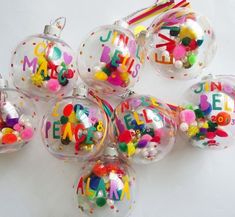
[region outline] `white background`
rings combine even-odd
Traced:
[[[136,170],[139,184],[139,190],[137,200],[137,205],[132,215],[134,217],[235,217],[235,147],[220,151],[205,151],[194,149],[179,138],[178,142],[170,155],[160,162],[147,166],[134,166]],[[81,164],[70,162],[63,162],[50,155],[44,147],[38,134],[34,141],[20,152],[0,156],[0,217],[72,217],[81,216],[74,200],[74,192],[73,185]],[[4,77],[8,77],[11,53],[16,45],[26,37],[43,31],[44,24],[48,24],[50,20],[62,16],[67,16],[67,24],[61,37],[76,50],[84,36],[95,27],[106,24],[110,24],[134,11],[152,4],[153,0],[138,1],[134,0],[119,0],[115,1],[105,0],[96,1],[92,0],[75,0],[71,1],[53,0],[44,0],[36,1],[28,0],[14,1],[10,0],[6,1],[0,0],[1,9],[0,18],[0,71]],[[218,43],[218,52],[210,67],[206,69],[205,73],[224,74],[234,74],[235,28],[235,0],[220,0],[193,0],[192,5],[197,11],[208,16],[216,31]],[[183,102],[182,95],[194,81],[172,81],[156,76],[150,66],[147,63],[141,80],[135,88],[136,92],[150,94],[169,102],[178,103]],[[40,107],[39,112],[43,112]]]

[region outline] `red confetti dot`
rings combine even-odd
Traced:
[[[66,116],[66,117],[70,116],[71,112],[72,114],[73,109],[73,105],[71,104],[69,104],[65,106],[63,112],[64,116]]]

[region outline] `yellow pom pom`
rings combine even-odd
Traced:
[[[199,128],[196,126],[190,126],[188,130],[188,134],[187,132],[188,136],[192,137],[196,135],[198,132],[199,134]]]
[[[41,86],[43,83],[43,78],[40,74],[36,73],[32,75],[31,78],[33,84],[37,86]]]
[[[94,74],[96,75],[94,75],[97,80],[106,81],[108,78],[107,74],[102,71],[99,71]]]
[[[128,157],[129,157],[135,154],[135,150],[136,150],[134,145],[131,141],[129,144],[128,142]]]
[[[11,128],[3,128],[2,131],[3,135],[12,133],[14,130]]]
[[[192,29],[187,26],[182,26],[180,32],[179,36],[181,40],[182,39],[186,37],[187,37],[193,40],[194,39],[196,39],[197,35]]]
[[[129,76],[129,73],[127,72],[124,72],[120,73],[120,75],[121,79],[125,81],[128,80]]]
[[[208,123],[206,122],[205,122],[202,127],[203,128],[204,128],[208,129],[209,127]]]
[[[76,115],[77,114],[73,111],[68,118],[70,123],[72,123],[76,124],[78,121]]]

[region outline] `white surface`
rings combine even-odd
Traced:
[[[174,149],[167,158],[156,164],[147,166],[135,166],[137,172],[140,189],[137,200],[137,205],[133,213],[132,217],[200,217],[235,217],[234,205],[235,197],[235,147],[220,151],[203,151],[195,149],[179,139]],[[59,161],[49,154],[42,144],[39,133],[33,142],[18,153],[0,156],[0,217],[72,217],[81,216],[74,200],[74,193],[73,184],[79,170],[80,164],[76,163]],[[7,78],[10,62],[11,52],[18,43],[27,36],[43,31],[44,24],[48,24],[50,20],[60,16],[67,16],[67,24],[61,37],[76,49],[81,41],[88,32],[99,25],[110,24],[114,21],[129,14],[133,11],[152,4],[154,0],[137,1],[133,0],[120,0],[116,1],[104,0],[95,1],[89,0],[82,1],[78,0],[69,1],[55,0],[42,0],[38,1],[24,0],[0,1],[1,5],[0,22],[1,31],[0,70]],[[193,0],[192,4],[195,9],[208,16],[216,30],[219,49],[216,57],[211,65],[205,72],[212,72],[216,74],[233,74],[235,45],[234,41],[235,29],[235,16],[234,12],[235,6],[235,0],[220,1],[216,0],[199,1]],[[139,93],[148,93],[165,100],[169,102],[178,103],[182,101],[181,94],[194,82],[170,81],[159,77],[154,74],[150,66],[146,66],[144,75],[135,89]]]

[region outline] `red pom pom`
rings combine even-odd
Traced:
[[[101,177],[105,176],[106,174],[107,176],[107,171],[106,167],[102,164],[98,164],[97,162],[93,168],[93,173],[98,176]]]
[[[128,144],[131,140],[132,139],[131,134],[131,132],[127,130],[125,131],[120,135],[118,139],[120,143],[121,142],[124,142]]]

